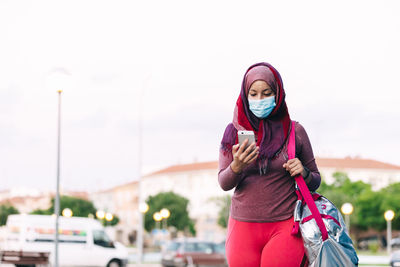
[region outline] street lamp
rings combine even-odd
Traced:
[[[101,220],[103,220],[105,217],[105,212],[101,210],[100,210],[96,212],[96,217]]]
[[[107,222],[108,220],[108,222],[112,221],[114,217],[113,214],[109,213],[106,213],[105,218]]]
[[[66,87],[69,87],[70,78],[71,74],[66,70],[62,68],[53,68],[48,74],[46,78],[47,87],[48,87],[52,90],[56,90],[58,94],[58,110],[57,145],[57,165],[56,184],[55,209],[54,207],[56,217],[55,226],[55,267],[59,266],[58,254],[59,232],[59,226],[60,204],[60,194],[59,190],[60,178],[60,166],[61,144],[61,94]]]
[[[156,222],[156,229],[160,228],[159,227],[159,224],[163,217],[162,216],[160,212],[156,212],[153,214],[153,218]]]
[[[354,209],[351,203],[344,203],[341,208],[342,213],[345,214],[345,220],[348,230],[349,235],[350,233],[350,216],[352,213]]]
[[[146,89],[148,81],[150,77],[149,75],[144,81],[142,89],[139,94],[138,109],[138,116],[139,114],[138,123],[138,166],[137,170],[138,176],[138,202],[140,203],[144,202],[143,198],[142,173],[142,160],[143,152],[142,154],[143,149],[142,144],[143,140],[142,133],[143,135],[142,119],[143,101],[145,89]],[[137,239],[138,257],[138,263],[141,264],[143,260],[143,239],[144,217],[144,213],[139,210],[138,215],[139,220],[138,221],[139,228],[138,229]]]
[[[138,263],[142,263],[143,259],[143,242],[144,214],[148,212],[149,208],[148,204],[144,202],[139,202],[139,222],[137,239],[138,257]],[[141,201],[141,179],[140,177],[139,184],[139,201]],[[141,144],[141,139],[140,142]]]
[[[385,219],[387,222],[387,252],[390,256],[391,252],[391,236],[392,238],[391,229],[391,222],[393,219],[395,215],[395,213],[391,210],[387,210],[384,214]]]
[[[140,203],[139,207],[139,211],[143,214],[145,214],[149,209],[149,207],[147,203]]]
[[[73,213],[71,209],[67,208],[66,208],[62,211],[62,215],[65,217],[69,217],[67,218],[72,217]]]
[[[114,217],[113,214],[107,212],[105,215],[106,225],[107,225],[112,221]]]
[[[161,214],[163,221],[163,229],[166,229],[167,223],[167,219],[168,219],[170,215],[170,211],[168,209],[164,208],[160,211],[160,215]]]

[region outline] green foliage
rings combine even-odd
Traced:
[[[384,218],[384,212],[389,209],[392,209],[395,213],[395,217],[392,223],[393,229],[400,229],[400,183],[391,184],[389,186],[378,191],[373,191],[370,185],[361,181],[351,182],[346,173],[337,172],[333,174],[335,180],[330,186],[323,182],[317,191],[329,199],[340,209],[343,203],[350,202],[354,207],[354,211],[351,217],[351,223],[352,227],[356,227],[362,230],[366,230],[370,228],[380,231],[386,229],[386,222]]]
[[[0,226],[1,226],[5,225],[8,217],[8,215],[14,214],[18,214],[20,212],[17,209],[10,205],[0,205]]]
[[[42,215],[50,215],[53,213],[48,209],[45,210],[41,209],[37,209],[33,211],[29,214]]]
[[[376,241],[372,242],[368,244],[368,249],[371,253],[376,254],[378,251],[379,247],[379,243]]]
[[[351,203],[355,207],[352,215],[351,216],[351,224],[354,226],[358,225],[358,221],[363,220],[358,218],[358,214],[360,211],[359,206],[356,202],[359,200],[360,196],[368,192],[372,192],[370,185],[361,181],[353,182],[352,183],[346,173],[341,172],[337,172],[332,175],[335,180],[331,185],[328,185],[324,182],[322,182],[320,187],[317,191],[326,197],[331,201],[340,209],[343,204],[347,202]]]
[[[231,196],[229,195],[225,195],[227,196],[218,197],[210,199],[215,202],[219,207],[220,209],[218,215],[218,225],[219,225],[224,228],[227,228],[229,217],[231,202]]]
[[[384,217],[383,218],[384,211],[382,207],[382,203],[385,196],[380,192],[375,192],[371,190],[360,195],[355,204],[355,208],[358,212],[357,213],[357,225],[360,229],[365,230],[372,228],[378,230],[383,230],[386,225]]]
[[[176,227],[177,230],[189,230],[194,236],[195,234],[194,222],[189,218],[188,208],[189,200],[179,195],[172,192],[163,192],[153,196],[149,196],[146,202],[150,208],[144,217],[145,221],[145,230],[150,231],[156,227],[156,224],[153,218],[153,214],[159,211],[164,208],[168,209],[170,212],[170,216],[167,220],[167,225]]]
[[[381,217],[383,217],[384,212],[390,209],[394,211],[395,215],[394,220],[393,218],[392,225],[393,229],[400,230],[400,183],[394,183],[382,189],[381,191],[384,197],[382,203],[382,209],[383,213],[382,213]]]
[[[99,221],[101,222],[103,226],[113,226],[118,224],[120,220],[118,216],[114,215],[113,214],[113,219],[111,221],[107,221],[105,218]]]
[[[73,216],[84,217],[88,217],[89,214],[95,214],[96,210],[92,202],[87,200],[75,197],[67,196],[61,196],[60,199],[60,213],[64,210],[62,209],[68,208],[72,210],[73,214]],[[34,210],[31,214],[49,215],[54,214],[54,206],[55,200],[54,197],[51,201],[51,206],[49,209],[45,210]]]

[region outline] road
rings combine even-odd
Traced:
[[[126,266],[129,267],[161,267],[161,264],[155,262],[160,262],[161,260],[161,254],[159,253],[146,253],[144,256],[144,264],[137,264],[135,263],[137,258],[135,254],[130,254],[129,258],[129,262],[131,262]],[[366,266],[371,267],[378,266],[380,267],[385,266],[389,266],[389,257],[387,256],[383,256],[363,255],[359,255],[360,263],[359,261],[359,266]],[[1,267],[14,267],[14,265],[6,264],[0,264]],[[381,265],[383,264],[388,264],[386,265]]]

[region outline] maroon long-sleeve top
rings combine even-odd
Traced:
[[[271,222],[285,220],[292,216],[297,198],[295,191],[295,182],[293,177],[283,168],[283,164],[287,161],[287,144],[285,144],[280,154],[273,159],[269,161],[267,174],[261,176],[259,171],[258,166],[255,162],[238,174],[231,169],[230,165],[233,160],[232,153],[225,153],[220,151],[219,162],[219,171],[218,178],[221,188],[226,191],[235,188],[230,211],[230,216],[234,219],[241,221],[252,222]],[[295,127],[296,137],[296,156],[302,163],[305,168],[309,170],[309,174],[305,179],[307,185],[311,191],[315,191],[319,187],[321,180],[320,174],[316,165],[311,145],[307,134],[304,128],[297,122]]]

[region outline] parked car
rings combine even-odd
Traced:
[[[400,266],[400,251],[398,250],[396,251],[395,251],[391,254],[390,261],[390,266],[394,267],[399,266]]]
[[[376,249],[383,248],[387,247],[386,246],[386,239],[383,237],[375,235],[371,236],[358,239],[357,245],[359,250],[368,250],[372,248],[370,247],[375,247],[376,245]]]
[[[203,265],[210,266],[220,266],[226,267],[228,266],[226,261],[224,249],[221,244],[217,244],[212,242],[200,241],[196,239],[184,238],[186,239],[176,239],[171,242],[163,253],[161,262],[163,267],[172,267],[195,266]]]
[[[393,248],[400,248],[400,237],[395,238],[391,239],[391,244]]]
[[[59,266],[103,266],[122,267],[126,266],[128,258],[128,251],[122,244],[112,241],[107,235],[103,226],[96,220],[88,218],[74,217],[69,218],[63,217],[59,217]],[[55,221],[55,217],[48,215],[32,215],[18,214],[16,215],[9,215],[6,224],[6,239],[2,248],[5,251],[38,252],[46,252],[50,253],[49,257],[50,265],[54,266],[54,258]]]

